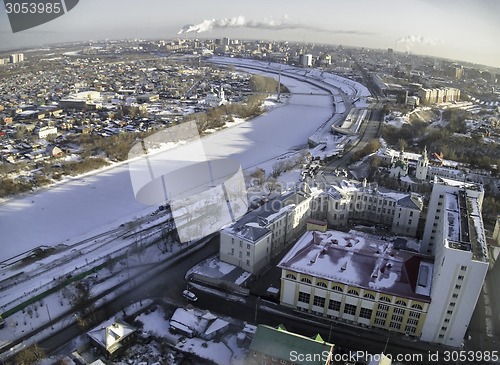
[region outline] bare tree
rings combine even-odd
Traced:
[[[44,351],[37,343],[26,348],[19,353],[15,358],[15,365],[36,365],[40,363],[42,359],[43,359],[47,356]]]

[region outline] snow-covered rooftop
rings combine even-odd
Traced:
[[[256,241],[267,234],[271,234],[271,230],[266,227],[280,217],[294,209],[296,205],[304,201],[310,195],[300,191],[292,191],[280,196],[279,196],[260,207],[248,213],[231,226],[225,228],[223,229],[237,235],[240,237],[252,242]]]
[[[432,260],[423,255],[394,249],[392,242],[362,232],[352,231],[348,233],[337,231],[329,231],[322,233],[309,231],[305,233],[278,265],[281,269],[288,270],[362,288],[429,302],[430,291],[416,290],[417,282],[421,267],[433,268]],[[420,262],[427,262],[424,266]]]
[[[387,189],[382,187],[373,187],[369,184],[365,186],[360,182],[352,180],[335,181],[328,190],[328,194],[335,199],[340,199],[351,195],[355,193],[364,193],[377,195],[383,198],[387,198],[395,200],[398,205],[409,207],[415,209],[421,209],[423,205],[423,201],[420,195],[413,193],[404,193]]]

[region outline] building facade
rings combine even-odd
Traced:
[[[254,274],[258,274],[268,265],[273,257],[284,249],[288,243],[292,242],[306,230],[307,220],[312,216],[319,219],[323,217],[311,213],[319,203],[320,192],[311,190],[305,184],[297,190],[281,196],[248,213],[234,224],[223,229],[220,236],[220,260],[235,265]]]
[[[424,88],[418,90],[418,95],[420,98],[420,102],[425,105],[436,104],[438,103],[460,101],[460,90],[455,88],[443,87],[445,88],[434,88],[430,89]]]
[[[484,191],[481,185],[439,178],[435,178],[431,195],[421,251],[434,255],[434,271],[431,294],[432,300],[422,336],[423,340],[457,347],[461,345],[467,330],[484,282],[489,265],[488,251],[481,213]]]
[[[433,266],[431,257],[414,253],[394,249],[394,244],[360,232],[352,232],[327,231],[326,233],[306,232],[277,266],[282,270],[280,300],[280,304],[320,316],[366,327],[376,327],[417,337],[421,335],[430,303],[430,288]]]
[[[411,193],[403,193],[389,190],[369,185],[365,181],[362,183],[344,180],[333,185],[328,191],[328,210],[327,215],[328,223],[334,227],[347,227],[349,221],[365,222],[372,224],[380,224],[390,228],[392,233],[414,237],[417,233],[418,224],[423,206],[423,199],[419,194]]]

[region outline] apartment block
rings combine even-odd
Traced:
[[[380,224],[390,228],[392,233],[415,237],[416,236],[418,224],[423,206],[423,199],[419,194],[411,193],[404,193],[377,187],[373,185],[368,185],[365,180],[362,184],[360,182],[343,180],[331,186],[327,192],[329,197],[327,218],[330,225],[338,228],[347,227],[350,220],[372,224]]]
[[[461,345],[480,294],[489,265],[488,251],[481,213],[482,202],[484,197],[484,191],[481,185],[435,177],[431,195],[421,251],[434,255],[434,271],[431,294],[432,300],[422,336],[422,340],[440,343],[450,346],[457,346]]]

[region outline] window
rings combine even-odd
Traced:
[[[248,257],[250,257],[250,253],[248,250],[246,253],[247,258]]]
[[[405,331],[406,333],[415,334],[416,332],[416,327],[408,325],[405,327]]]
[[[340,301],[331,300],[330,299],[328,308],[329,310],[340,311],[341,303]]]
[[[287,279],[296,280],[296,276],[292,274],[287,274],[286,277]]]
[[[231,255],[234,255],[234,248],[231,248]]]
[[[317,282],[316,284],[318,287],[327,288],[327,284],[323,282]]]
[[[412,217],[413,217],[413,213],[415,212],[411,211],[410,212],[409,216]]]
[[[389,327],[393,329],[399,330],[401,326],[401,324],[399,323],[394,322],[390,322],[390,323]]]
[[[355,315],[356,311],[356,305],[346,304],[345,303],[344,309],[344,313],[347,314],[351,315]]]
[[[456,286],[455,284],[455,289],[461,290],[459,289],[461,289],[461,285],[457,284]]]
[[[453,310],[448,310],[447,313],[447,315],[452,315],[453,314]]]
[[[461,270],[464,271],[468,270],[467,269],[467,266],[461,266]]]
[[[397,314],[404,315],[405,311],[404,309],[400,308],[394,308],[394,309],[393,313]]]
[[[458,293],[457,295],[456,293],[451,296],[454,298],[458,298]]]
[[[373,300],[375,299],[375,296],[374,295],[370,293],[366,293],[365,295],[364,293],[364,298],[370,299]]]
[[[310,279],[306,277],[304,278],[303,279],[302,277],[301,282],[305,283],[310,284],[312,283]]]
[[[299,292],[298,300],[299,302],[308,303],[310,302],[310,294],[308,293],[303,292]]]
[[[441,331],[446,331],[447,330],[447,326],[442,326],[441,329]]]
[[[464,276],[463,275],[459,275],[458,278],[458,280],[463,280],[464,278]]]
[[[318,296],[314,296],[313,303],[313,305],[321,307],[324,307],[326,299],[323,297]]]
[[[249,251],[250,248],[250,244],[247,244],[246,247]]]
[[[413,304],[411,307],[411,308],[419,310],[423,310],[423,307],[419,304]]]
[[[372,313],[373,311],[371,309],[365,308],[362,307],[360,310],[360,314],[359,316],[360,318],[371,319]]]
[[[454,302],[450,302],[450,306],[453,307],[457,304]]]
[[[249,266],[250,266],[250,260],[246,260],[246,265]]]
[[[239,254],[239,258],[242,258],[242,253],[240,250]]]
[[[410,325],[415,325],[415,327],[418,323],[418,320],[414,319],[408,319],[407,324]]]
[[[391,320],[395,322],[401,322],[403,321],[403,317],[398,315],[392,315]]]
[[[376,312],[376,317],[381,318],[385,318],[383,319],[387,318],[387,312],[381,311],[380,310]]]
[[[412,220],[410,219],[409,218],[408,224],[411,225],[412,224]]]
[[[399,300],[394,304],[402,306],[407,306],[407,303],[406,302],[402,300]]]
[[[350,289],[349,291],[348,289],[348,294],[354,295],[357,296],[359,295],[358,291],[354,290],[355,289]]]
[[[379,300],[383,302],[391,302],[390,298],[389,298],[385,296],[381,296]]]
[[[388,305],[380,304],[378,306],[378,310],[387,311],[388,311],[389,307]]]
[[[374,322],[376,325],[385,326],[385,321],[384,319],[376,318],[374,321]]]
[[[343,289],[339,286],[333,286],[332,289],[334,291],[343,292]]]
[[[449,323],[450,322],[450,318],[449,320],[448,318],[444,320],[444,323]]]
[[[419,319],[417,318],[420,318],[421,314],[417,312],[410,311],[409,313],[409,317],[415,318]]]

